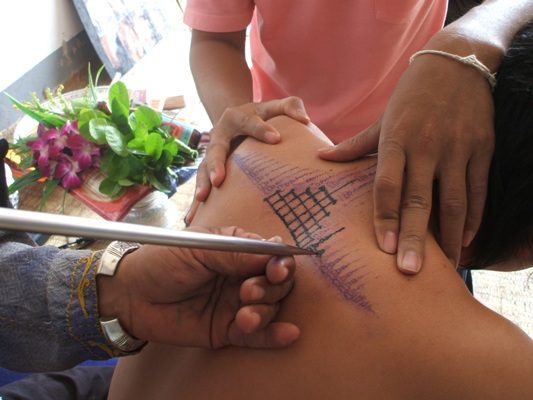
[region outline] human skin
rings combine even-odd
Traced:
[[[291,292],[296,263],[293,257],[283,257],[171,247],[145,245],[132,253],[124,256],[112,277],[99,275],[97,279],[98,305],[100,317],[117,318],[126,331],[137,338],[174,345],[219,348],[227,345],[276,348],[290,345],[299,337],[299,329],[294,325],[273,321],[279,308],[279,302]],[[262,239],[261,237],[234,226],[220,228],[203,229],[197,227],[188,229],[196,232],[213,233],[246,238]]]
[[[375,240],[372,207],[372,185],[376,170],[376,158],[368,157],[355,163],[331,163],[316,159],[316,149],[327,144],[327,139],[313,126],[305,126],[287,118],[276,118],[270,122],[281,132],[286,132],[279,146],[270,146],[248,139],[237,148],[230,159],[226,181],[198,211],[193,224],[199,225],[236,223],[266,236],[278,234],[287,242],[316,249],[321,256],[296,256],[297,268],[293,292],[283,303],[277,320],[294,323],[301,328],[301,337],[290,347],[281,351],[261,351],[226,348],[219,351],[208,351],[196,348],[180,348],[149,344],[140,354],[119,361],[111,387],[109,399],[149,398],[156,399],[351,399],[446,399],[457,398],[480,399],[494,398],[523,399],[533,392],[533,341],[516,326],[483,306],[473,298],[430,232],[425,246],[426,262],[417,276],[404,275],[397,270],[395,256],[381,252]]]
[[[467,246],[475,236],[481,221],[486,194],[488,172],[494,146],[493,109],[490,88],[484,76],[474,68],[440,56],[426,55],[417,57],[401,78],[380,119],[373,125],[334,148],[330,146],[319,153],[323,159],[342,161],[361,157],[379,149],[374,215],[375,233],[380,248],[387,253],[397,253],[397,265],[402,272],[416,274],[423,264],[425,235],[431,211],[433,180],[438,177],[441,187],[440,203],[441,217],[440,243],[449,259],[457,265],[463,245]],[[197,179],[196,201],[201,202],[208,196],[212,185],[217,187],[224,180],[226,153],[231,138],[244,133],[270,143],[278,143],[277,129],[265,121],[265,115],[286,114],[303,122],[304,105],[293,101],[281,107],[273,107],[266,102],[252,107],[252,81],[245,55],[246,31],[224,33],[193,30],[191,48],[191,67],[200,97],[213,123],[212,137],[219,136],[209,146],[205,162],[201,165]],[[474,55],[492,71],[496,71],[513,36],[527,21],[533,11],[533,3],[528,0],[488,0],[436,34],[424,47],[463,56]]]

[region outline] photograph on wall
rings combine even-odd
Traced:
[[[110,76],[114,77],[116,73],[125,74],[139,61],[160,41],[174,30],[181,15],[180,8],[176,0],[74,0],[75,6],[86,31],[98,55]]]

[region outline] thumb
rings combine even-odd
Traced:
[[[254,276],[265,274],[268,264],[273,259],[279,258],[271,255],[267,255],[229,251],[206,251],[202,253],[203,263],[207,268],[216,273],[241,278],[248,278]],[[237,227],[224,227],[222,228],[211,228],[211,232],[226,235],[249,239],[264,240],[260,235],[247,232]],[[277,237],[273,237],[267,241],[282,242],[281,238]]]
[[[335,146],[319,149],[318,154],[321,159],[332,161],[351,161],[376,152],[378,147],[381,124],[381,118],[369,127],[352,137],[343,141]]]

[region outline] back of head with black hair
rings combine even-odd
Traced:
[[[495,151],[490,171],[488,194],[484,217],[478,234],[474,251],[474,268],[483,268],[512,256],[524,246],[531,246],[533,228],[533,20],[516,35],[497,73],[498,82],[494,93],[496,134]]]

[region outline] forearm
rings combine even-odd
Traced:
[[[227,108],[253,102],[253,93],[251,73],[245,57],[244,49],[246,38],[244,31],[225,34],[212,34],[194,30],[192,36],[190,59],[190,66],[199,96],[213,124],[217,122]]]
[[[425,48],[447,51],[462,56],[473,54],[494,73],[499,66],[501,59],[515,34],[523,25],[533,17],[533,2],[529,0],[487,0],[482,4],[473,8],[461,18],[446,27],[433,37]]]
[[[102,334],[98,321],[95,282],[95,268],[100,256],[100,252],[60,250],[52,246],[34,247],[14,241],[0,243],[0,264],[2,271],[0,278],[0,366],[17,371],[44,371],[65,369],[89,359],[106,359],[114,356]]]

